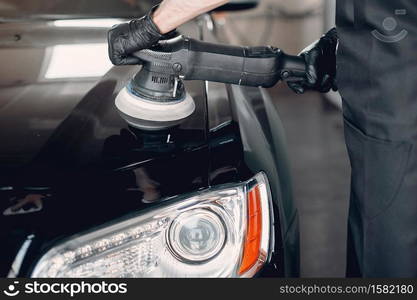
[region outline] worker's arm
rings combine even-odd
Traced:
[[[139,63],[139,59],[131,55],[135,52],[144,49],[149,48],[162,38],[164,34],[173,30],[177,27],[183,24],[201,14],[209,11],[228,2],[228,0],[164,0],[156,9],[151,11],[146,15],[139,19],[132,20],[128,23],[124,23],[113,27],[108,33],[109,57],[113,64],[118,65],[136,64]]]
[[[228,0],[198,0],[200,1],[192,0],[164,0],[159,6],[153,14],[152,19],[159,29],[159,31],[163,34],[167,33],[201,14],[207,12],[228,2]]]

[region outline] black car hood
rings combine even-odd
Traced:
[[[0,81],[1,88],[0,93],[0,213],[1,239],[10,245],[3,247],[2,257],[11,261],[16,253],[16,249],[28,235],[34,234],[38,240],[50,242],[55,239],[85,230],[131,212],[150,207],[155,201],[176,195],[207,187],[209,166],[207,139],[207,114],[204,82],[186,82],[187,89],[196,102],[196,112],[178,127],[161,132],[145,132],[128,126],[115,110],[114,99],[120,90],[138,70],[139,66],[113,67],[103,78],[63,78],[51,80],[45,80],[45,59],[54,43],[42,48],[39,44],[33,45],[23,34],[20,38],[26,42],[14,47],[7,45],[0,49],[4,69]],[[17,203],[29,198],[40,198],[41,210],[33,210],[30,202],[21,213],[4,214]],[[32,60],[40,60],[37,64],[28,62],[27,55],[32,55]],[[15,32],[27,32],[28,28],[24,26]],[[55,34],[56,38],[62,43],[62,35]],[[67,57],[75,61],[77,57]],[[9,36],[13,31],[9,28]]]

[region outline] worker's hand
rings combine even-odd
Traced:
[[[318,40],[300,53],[300,56],[304,57],[306,64],[306,79],[296,82],[288,82],[288,86],[295,92],[299,94],[303,93],[307,90],[315,90],[326,94],[331,89],[335,91],[337,90],[336,77],[336,55],[338,40],[336,28],[333,28]]]
[[[153,21],[151,17],[152,11],[140,19],[136,19],[129,22],[113,26],[108,33],[109,58],[114,65],[130,65],[137,64],[141,61],[132,55],[134,53],[140,50],[150,48],[163,37],[158,28]]]

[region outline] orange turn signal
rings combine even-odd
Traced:
[[[257,263],[260,256],[260,251],[262,235],[262,218],[261,195],[259,187],[260,186],[256,186],[248,192],[247,199],[248,214],[247,219],[247,230],[245,240],[243,253],[241,265],[239,271],[239,276],[245,273],[253,267]]]

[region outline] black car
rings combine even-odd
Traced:
[[[0,273],[2,277],[260,277],[299,276],[298,218],[293,202],[283,126],[266,90],[199,81],[186,81],[186,87],[197,105],[194,114],[177,127],[162,131],[142,131],[129,126],[118,114],[114,105],[116,95],[140,66],[112,67],[107,57],[106,32],[108,27],[126,18],[141,15],[151,7],[154,1],[140,1],[130,8],[122,1],[80,1],[57,1],[55,5],[42,5],[42,1],[4,11],[0,31],[1,74],[0,79],[0,222],[1,255]],[[191,37],[214,42],[220,30],[211,17],[207,15],[180,28],[180,32]],[[86,2],[90,2],[85,14],[79,14],[80,8],[86,8]],[[122,19],[107,19],[110,14]],[[0,1],[8,5],[14,1]]]

